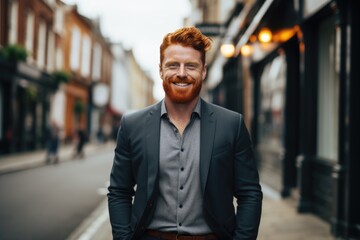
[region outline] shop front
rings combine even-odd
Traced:
[[[49,104],[51,96],[57,87],[49,75],[39,70],[35,67],[24,62],[11,62],[0,60],[0,116],[1,127],[0,136],[1,154],[8,154],[35,150],[44,148],[46,143],[48,117],[49,115]]]

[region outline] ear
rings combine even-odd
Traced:
[[[160,63],[159,66],[159,74],[161,79],[163,79],[163,73],[162,68]]]
[[[202,80],[204,81],[206,77],[207,73],[207,64],[204,64],[204,66],[202,72]]]

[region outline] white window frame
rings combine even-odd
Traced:
[[[91,40],[89,36],[85,34],[84,34],[82,38],[82,47],[81,66],[81,75],[84,77],[89,77],[90,73],[91,54]]]
[[[102,56],[102,49],[100,44],[99,43],[95,43],[94,45],[93,52],[93,56],[92,73],[92,77],[93,81],[98,81],[101,79],[101,75],[102,61],[101,62]]]
[[[35,19],[33,11],[30,8],[27,12],[26,17],[26,33],[25,46],[27,51],[31,57],[33,56],[34,46],[34,35]]]
[[[70,66],[71,70],[76,71],[79,69],[80,63],[80,48],[81,34],[80,30],[77,26],[73,26],[72,30],[71,31],[71,39],[70,62]]]
[[[18,29],[18,12],[19,8],[18,1],[14,0],[9,2],[9,10],[10,14],[9,19],[10,24],[9,25],[9,33],[8,40],[9,44],[16,44],[18,35],[17,33]]]
[[[55,66],[55,35],[53,31],[49,31],[48,34],[48,42],[47,59],[47,70],[49,71],[53,71]]]
[[[47,28],[46,23],[45,21],[40,19],[39,21],[38,28],[38,36],[37,53],[37,57],[36,61],[39,68],[44,68],[45,66],[46,47],[46,34]]]
[[[56,9],[55,13],[55,17],[54,30],[56,34],[62,35],[64,28],[64,11],[62,7],[58,6]]]

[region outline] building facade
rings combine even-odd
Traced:
[[[130,92],[129,104],[130,110],[134,110],[143,108],[152,104],[156,102],[155,101],[153,95],[153,90],[154,82],[147,72],[143,70],[136,59],[132,50],[131,49],[126,51],[127,65],[129,80],[129,94]]]
[[[107,122],[111,123],[111,116],[112,112],[108,110],[112,77],[112,55],[109,41],[101,34],[99,20],[90,19],[78,13],[76,5],[68,5],[59,0],[19,0],[9,1],[1,0],[0,5],[0,136],[0,154],[8,154],[43,149],[47,146],[48,129],[50,121],[57,123],[63,131],[61,135],[65,141],[71,141],[75,130],[80,126],[85,128],[91,136]],[[57,77],[59,74],[66,75],[68,81],[61,80]]]
[[[54,51],[53,27],[54,17],[54,2],[50,1],[30,0],[32,1],[18,0],[13,1],[1,1],[0,9],[1,13],[0,22],[1,40],[0,74],[0,154],[27,151],[42,148],[46,145],[46,136],[47,120],[49,116],[50,108],[49,104],[52,93],[55,91],[57,86],[48,73],[54,67],[54,61],[47,53]]]
[[[296,0],[292,1],[278,0],[249,0],[236,2],[234,9],[225,22],[220,22],[227,29],[221,36],[221,46],[216,49],[208,70],[206,85],[209,97],[213,102],[244,114],[252,135],[261,181],[275,190],[284,198],[292,198],[298,203],[296,208],[297,212],[311,212],[328,223],[334,236],[346,239],[358,239],[360,235],[360,213],[358,203],[360,196],[356,188],[360,177],[357,173],[360,169],[355,136],[360,132],[357,123],[359,116],[359,98],[356,92],[358,88],[359,71],[356,66],[356,57],[360,52],[358,43],[360,35],[359,21],[360,1],[346,0],[339,1],[331,0]],[[234,46],[232,55],[226,59],[221,53],[221,47],[229,42]]]

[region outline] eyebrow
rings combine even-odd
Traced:
[[[197,67],[202,65],[200,63],[191,61],[192,62],[188,62],[184,63],[185,66],[192,65],[196,66]],[[177,64],[179,65],[181,64],[177,61],[170,61],[165,63],[164,62],[164,66],[168,66],[173,64]]]

